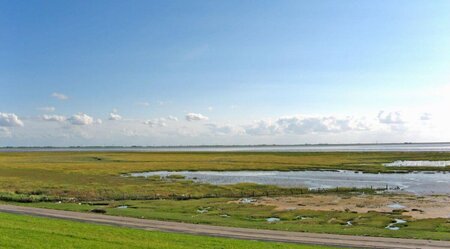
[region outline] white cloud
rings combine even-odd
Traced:
[[[12,135],[10,130],[6,127],[0,127],[0,137],[7,138],[11,137]]]
[[[166,119],[164,118],[156,118],[156,119],[144,121],[143,123],[150,126],[151,127],[165,127],[167,126]]]
[[[109,120],[113,120],[115,121],[122,120],[122,116],[120,115],[115,111],[114,111],[110,113],[109,116]]]
[[[95,119],[92,117],[86,114],[82,113],[72,115],[69,119],[68,117],[67,121],[74,125],[86,125],[97,124],[101,124],[103,120],[99,119]]]
[[[139,135],[140,134],[136,131],[132,129],[124,128],[121,130],[121,134],[128,137],[138,137]]]
[[[243,127],[245,128],[245,132],[250,135],[272,135],[278,133],[278,127],[270,121],[264,120],[259,120],[261,121],[257,121],[251,125]]]
[[[47,107],[42,107],[36,108],[40,111],[47,112],[53,112],[57,109],[55,107],[49,106]]]
[[[336,117],[332,116],[320,117],[310,117],[294,116],[292,117],[284,117],[277,120],[277,124],[287,133],[304,134],[309,133],[332,132],[343,132],[353,130],[367,130],[368,126],[361,120],[356,119],[352,117]]]
[[[205,125],[213,134],[218,135],[235,135],[244,134],[245,132],[243,128],[237,126],[229,125],[226,124],[226,125],[215,124],[211,123],[212,124],[207,124]]]
[[[431,120],[432,116],[430,113],[424,113],[420,116],[420,120],[424,121],[428,121]]]
[[[98,125],[102,121],[83,113],[66,116],[55,115],[55,113],[42,113],[35,117],[21,117],[27,128],[19,128],[11,127],[14,119],[13,114],[8,114],[8,125],[5,125],[5,114],[1,115],[2,124],[0,128],[0,145],[87,145],[110,144],[135,145],[217,144],[278,144],[301,143],[345,143],[442,141],[450,139],[450,134],[446,125],[449,120],[445,110],[423,109],[397,109],[399,114],[400,118],[388,111],[381,114],[377,111],[364,113],[359,116],[319,115],[296,115],[276,117],[251,122],[243,120],[228,120],[221,122],[212,121],[194,122],[184,121],[185,116],[167,116],[158,118],[140,119],[121,119],[125,121],[111,121]],[[380,123],[380,117],[386,122],[397,122],[399,118],[403,123]],[[118,115],[117,109],[110,112]],[[431,117],[431,120],[423,121]],[[182,118],[182,122],[176,121]]]
[[[404,122],[404,121],[400,112],[388,112],[380,111],[378,115],[378,119],[380,123],[387,124],[403,124]]]
[[[24,126],[24,124],[19,118],[16,114],[12,113],[1,113],[0,111],[0,126],[7,127],[20,127]]]
[[[51,96],[57,99],[62,100],[67,100],[68,98],[68,96],[64,94],[56,92],[53,92]]]
[[[164,117],[158,118],[153,119],[144,121],[143,123],[150,126],[151,127],[164,127],[168,126],[167,122],[177,122],[178,120],[178,118],[174,116],[169,116],[165,118]]]
[[[66,117],[59,115],[43,115],[42,118],[42,120],[47,121],[64,122],[66,119]]]
[[[363,119],[358,119],[351,117],[318,116],[302,116],[298,115],[296,116],[290,116],[278,118],[274,121],[266,120],[260,120],[249,126],[245,126],[246,133],[250,135],[264,135],[287,134],[294,134],[299,135],[321,133],[337,133],[349,131],[361,131],[369,129],[369,124]]]
[[[174,121],[178,121],[178,118],[174,116],[169,116],[168,115],[167,120]]]
[[[188,113],[187,115],[186,113],[185,119],[188,121],[201,121],[208,120],[209,118],[199,113]]]

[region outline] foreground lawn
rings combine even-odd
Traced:
[[[122,228],[69,221],[45,218],[38,218],[29,216],[0,213],[0,248],[66,248],[152,248],[165,249],[163,248],[178,249],[218,248],[227,249],[250,248],[267,249],[280,248],[302,249],[306,248],[319,249],[332,248],[332,247],[297,245],[281,243],[261,242],[187,235]]]

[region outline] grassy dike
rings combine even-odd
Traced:
[[[330,247],[307,245],[298,245],[282,243],[262,242],[188,235],[141,230],[83,223],[78,222],[45,218],[40,218],[22,215],[0,213],[0,248],[27,248],[34,249],[57,248],[64,248],[68,249],[73,248],[116,248],[179,249],[219,248],[226,249],[244,249],[249,248],[272,249],[326,249],[335,247]]]

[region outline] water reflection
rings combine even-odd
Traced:
[[[419,194],[450,194],[450,174],[445,172],[431,172],[393,173],[385,173],[373,174],[342,170],[340,171],[171,171],[162,171],[135,173],[129,174],[135,177],[142,176],[146,177],[151,176],[155,176],[166,177],[170,175],[181,175],[188,179],[200,182],[215,184],[232,184],[245,182],[274,185],[285,187],[307,187],[312,189],[323,188],[349,187],[362,188],[387,188],[393,191],[404,191]]]

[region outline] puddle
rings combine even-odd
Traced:
[[[395,230],[400,230],[400,227],[394,226],[398,224],[403,224],[407,222],[407,221],[400,219],[394,219],[395,222],[391,223],[387,226],[385,228],[387,229],[397,231]]]
[[[450,194],[450,174],[445,172],[422,172],[400,173],[380,173],[378,174],[357,172],[353,171],[341,170],[339,171],[159,171],[135,173],[128,174],[127,176],[138,177],[145,177],[158,176],[162,178],[172,175],[181,175],[190,180],[197,182],[207,183],[219,185],[243,183],[244,182],[260,184],[274,185],[282,187],[303,187],[313,189],[327,189],[331,188],[344,187],[386,189],[389,191],[403,191],[420,195],[425,194]],[[251,198],[247,199],[241,199],[241,203],[252,203]]]
[[[122,205],[117,207],[119,209],[126,209],[129,207],[126,205]]]
[[[386,227],[386,229],[393,230],[395,231],[401,229],[398,227],[394,227],[389,225],[389,226]]]
[[[220,216],[220,217],[225,218],[229,218],[230,216],[231,215],[223,214],[221,215]]]
[[[279,218],[271,217],[272,218],[267,218],[266,221],[270,223],[278,222],[281,220]]]
[[[352,225],[351,221],[347,221],[346,224],[346,226],[352,226],[353,224]]]
[[[407,222],[407,221],[399,219],[395,219],[397,225],[398,224],[402,224]]]
[[[197,209],[197,213],[202,213],[200,214],[206,213],[210,210],[208,209],[211,209],[211,207],[207,207],[205,208],[201,208]]]
[[[382,164],[385,166],[388,167],[443,167],[450,166],[450,161],[405,161],[399,160],[389,163]]]
[[[311,219],[310,217],[302,216],[296,216],[295,219],[297,219],[298,221],[298,219],[302,220]]]
[[[239,203],[244,204],[249,204],[255,202],[255,200],[251,198],[243,198],[239,200]]]

